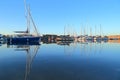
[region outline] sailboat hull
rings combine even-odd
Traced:
[[[40,42],[41,40],[41,38],[39,37],[16,37],[12,38],[9,38],[8,37],[7,42],[16,43],[29,43]]]

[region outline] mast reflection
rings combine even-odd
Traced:
[[[15,43],[13,44],[7,44],[7,47],[10,48],[15,48],[15,51],[25,51],[26,53],[26,68],[24,80],[29,80],[30,76],[30,72],[33,61],[36,56],[38,51],[40,47],[40,44],[38,43],[32,44],[34,43],[16,43],[18,44]]]

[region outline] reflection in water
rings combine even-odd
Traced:
[[[101,53],[103,47],[103,43],[106,43],[106,41],[100,41],[100,40],[96,42],[86,41],[75,42],[71,41],[61,41],[55,42],[59,45],[64,46],[64,53],[66,54],[70,54],[74,53],[76,48],[79,46],[80,48],[80,54],[88,54],[88,55],[92,53],[95,53],[93,54],[100,53]],[[92,52],[92,51],[93,51],[94,52]]]
[[[79,46],[79,51],[82,56],[82,54],[89,55],[92,53],[96,54],[97,53],[101,53],[102,51],[103,46],[103,42],[96,43],[92,42],[76,42],[72,43],[64,42],[65,43],[61,42],[61,43],[57,45],[65,46],[64,47],[64,53],[67,54],[74,54],[74,53],[77,47],[78,48]],[[62,44],[63,45],[61,45],[61,44]]]
[[[31,45],[23,44],[25,45],[21,44],[17,45],[16,44],[14,45],[7,45],[8,48],[12,47],[10,48],[15,48],[15,51],[25,51],[27,53],[26,58],[26,65],[25,78],[24,80],[29,80],[29,77],[32,63],[35,57],[36,56],[39,49],[39,44],[37,45],[32,44],[32,47]]]
[[[77,43],[76,42],[69,44],[69,46],[65,45],[64,46],[64,53],[68,55],[70,55],[74,53],[77,46]]]
[[[35,46],[34,50],[33,51],[32,53],[30,50],[30,46],[27,50],[26,49],[27,53],[26,65],[26,69],[25,80],[29,80],[29,76],[32,62],[33,62],[33,60],[35,57],[38,51],[39,47],[40,46]]]
[[[59,45],[63,45],[64,46],[65,45],[70,46],[71,43],[73,43],[73,41],[57,41],[56,43]]]
[[[1,46],[2,46],[1,42],[0,45]]]
[[[16,53],[18,52],[18,54],[14,54],[15,55],[19,56],[17,57],[13,57],[12,53],[12,51],[10,55],[9,52],[5,49],[7,55],[12,57],[13,58],[8,58],[8,60],[12,60],[13,64],[12,66],[15,66],[16,70],[14,71],[13,67],[10,66],[10,64],[7,64],[7,60],[5,63],[6,58],[2,59],[1,61],[5,62],[4,63],[0,63],[0,70],[7,69],[9,69],[5,72],[3,74],[1,71],[0,76],[0,80],[8,80],[8,79],[4,79],[5,76],[11,77],[15,77],[15,79],[9,79],[11,80],[16,80],[24,77],[24,80],[119,80],[120,66],[120,62],[119,64],[120,59],[119,56],[120,48],[119,50],[120,45],[115,43],[97,42],[67,42],[63,41],[65,42],[60,42],[48,44],[41,44],[41,48],[40,52],[38,51],[39,47],[39,45],[25,44],[13,44],[7,45],[7,46],[11,52],[12,50]],[[24,58],[24,54],[21,54],[21,51],[26,52],[26,58]],[[7,67],[6,68],[2,68],[1,65],[7,65]],[[20,64],[21,65],[17,64],[18,61],[19,63],[19,59],[23,59],[24,60],[20,60]],[[9,76],[7,75],[10,75],[6,72],[10,72],[12,74]],[[19,77],[16,77],[16,71]],[[25,63],[24,59],[26,59],[26,64],[23,63]],[[34,65],[32,65],[33,63],[33,59],[34,61]],[[25,73],[23,77],[23,75],[24,71]],[[36,54],[38,53],[36,52],[40,53],[41,54]],[[3,56],[1,53],[0,56]],[[16,62],[15,64],[14,62],[15,60]],[[26,69],[25,67],[24,65],[26,65]],[[31,72],[31,68],[32,66],[32,70]],[[3,76],[2,79],[1,78],[1,76]]]

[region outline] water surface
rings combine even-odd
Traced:
[[[120,80],[120,44],[118,43],[77,43],[63,44],[59,44],[53,43],[51,44],[31,45],[10,45],[4,44],[0,46],[0,80]]]

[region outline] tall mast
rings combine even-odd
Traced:
[[[95,26],[95,37],[96,35],[96,24]]]
[[[86,28],[84,26],[84,37],[86,34],[86,29],[85,31]]]
[[[35,31],[38,37],[39,35],[39,33],[38,32],[35,24],[30,12],[30,7],[28,5],[27,7],[26,0],[24,0],[25,10],[25,16],[27,20],[27,32],[30,33],[30,22],[31,20],[34,27]]]
[[[81,37],[82,35],[82,29],[83,25],[82,23],[81,30]]]
[[[71,36],[70,35],[70,25],[68,23],[67,28],[67,35]]]
[[[27,31],[25,32],[30,33],[30,18],[29,14],[27,10],[27,7],[26,0],[24,0],[25,12],[25,17],[27,21]]]
[[[33,25],[36,33],[37,35],[38,37],[39,35],[39,34],[37,30],[37,28],[32,17],[30,12],[30,8],[28,6],[27,10],[28,8],[28,12]]]
[[[30,35],[30,16],[28,12],[27,19],[27,30]]]
[[[26,0],[24,0],[25,12],[25,16],[27,16],[27,9]]]
[[[90,26],[90,36],[92,36],[92,28]]]
[[[101,35],[101,23],[100,25],[100,37]]]
[[[64,36],[65,36],[66,24],[64,27]]]

